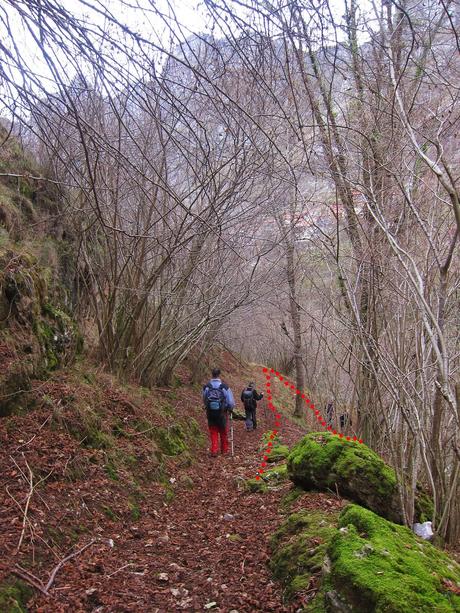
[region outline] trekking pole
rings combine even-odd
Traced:
[[[233,416],[231,411],[230,413],[230,433],[231,451],[231,455],[233,458],[234,454],[234,440],[233,421]]]

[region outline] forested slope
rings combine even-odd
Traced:
[[[457,553],[460,536],[460,434],[459,238],[460,232],[459,149],[460,15],[455,2],[393,3],[270,2],[219,0],[202,4],[125,2],[5,0],[0,7],[0,300],[1,574],[0,610],[64,611],[185,610],[361,611],[458,610],[458,566],[440,550]],[[253,379],[266,396],[258,412],[264,432],[246,432],[242,421],[235,422],[236,458],[207,458],[207,418],[202,409],[201,386],[218,365],[239,399],[240,390]],[[412,536],[413,523],[430,519],[435,547]],[[239,574],[221,581],[219,570],[230,559]],[[276,447],[276,469],[267,471],[271,447]]]

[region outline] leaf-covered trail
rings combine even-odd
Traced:
[[[131,601],[124,604],[125,608],[112,610],[161,612],[184,611],[204,611],[206,605],[221,613],[259,611],[291,611],[282,602],[280,585],[274,582],[267,567],[269,538],[281,520],[278,510],[279,499],[286,490],[286,486],[263,495],[248,493],[243,487],[243,479],[255,476],[260,458],[258,449],[264,425],[263,411],[259,411],[261,424],[256,432],[245,433],[243,421],[234,422],[235,438],[235,456],[210,458],[206,448],[201,451],[195,464],[187,470],[187,485],[168,506],[154,513],[154,521],[147,519],[139,524],[139,538],[128,539],[122,546],[123,563],[134,563],[141,575],[135,575],[138,589],[134,591],[132,573],[121,570],[118,575],[119,595],[131,593]],[[285,440],[298,436],[293,427],[286,427],[283,432]],[[179,474],[172,478],[180,479]]]
[[[282,586],[273,581],[267,563],[269,556],[269,539],[283,519],[279,503],[290,486],[286,483],[263,494],[251,493],[244,488],[244,481],[255,476],[261,460],[260,444],[262,432],[273,429],[273,415],[258,406],[259,428],[253,432],[245,432],[243,421],[234,421],[235,456],[209,457],[208,445],[191,450],[192,463],[185,454],[170,459],[167,470],[172,500],[165,501],[165,485],[154,478],[139,480],[153,470],[148,428],[135,429],[140,418],[151,416],[156,397],[146,396],[145,405],[133,405],[130,395],[102,377],[99,381],[99,397],[93,387],[75,383],[71,376],[59,373],[53,381],[38,388],[47,398],[37,409],[0,423],[0,464],[4,467],[0,492],[0,581],[10,576],[17,564],[30,571],[45,585],[56,566],[70,553],[78,553],[59,568],[48,595],[35,591],[27,606],[31,613],[66,613],[70,611],[94,613],[168,613],[176,611],[200,612],[208,609],[221,612],[294,611],[299,606],[282,604]],[[67,412],[63,415],[73,416],[75,398],[99,410],[106,431],[122,423],[123,437],[116,439],[125,458],[135,451],[136,473],[113,473],[107,450],[84,447],[61,426],[63,418],[50,412],[50,402]],[[192,409],[201,403],[198,390],[187,385],[174,390],[160,392],[174,397],[174,420],[197,419],[207,439],[208,430],[204,411]],[[26,465],[33,469],[36,483],[41,475],[48,477],[31,498],[21,552],[16,552],[22,524],[21,505],[27,494],[27,483],[22,473]],[[303,435],[301,429],[283,418],[280,432],[283,443],[291,445]],[[228,380],[237,397],[244,384],[241,374],[235,369]],[[69,478],[69,468],[74,466],[73,478]],[[135,449],[125,445],[135,441]],[[322,499],[313,504],[325,506]],[[135,490],[140,498],[132,498]]]

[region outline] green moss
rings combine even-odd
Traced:
[[[168,456],[175,456],[180,454],[187,449],[184,432],[182,428],[179,424],[175,424],[166,428],[156,428],[153,432],[154,438],[161,452]]]
[[[54,370],[59,364],[59,359],[55,347],[55,335],[54,331],[49,324],[44,321],[36,320],[34,326],[34,330],[37,337],[42,348],[45,360],[44,369],[45,372]]]
[[[41,323],[42,329],[42,337],[44,338],[47,351],[52,353],[57,361],[60,362],[70,348],[77,352],[81,351],[83,346],[83,338],[79,332],[77,326],[68,314],[60,308],[55,306],[48,302],[42,304],[42,314],[48,318],[48,322],[42,319]]]
[[[268,487],[266,483],[261,479],[258,480],[254,478],[252,478],[245,481],[244,485],[247,490],[252,493],[264,493],[268,491]]]
[[[175,497],[175,492],[173,488],[171,486],[167,485],[165,488],[164,495],[164,500],[166,504],[170,503]]]
[[[287,467],[284,463],[277,466],[272,467],[265,471],[263,475],[262,474],[262,479],[266,482],[270,484],[278,484],[284,482],[288,480]]]
[[[166,406],[161,407],[160,411],[163,416],[167,418],[175,417],[175,415],[176,413],[174,408],[169,405],[164,405]]]
[[[55,417],[67,430],[70,434],[80,442],[83,447],[96,449],[110,449],[116,446],[116,440],[112,435],[102,430],[103,424],[101,416],[91,407],[87,405],[75,405],[73,414]]]
[[[299,487],[294,486],[288,493],[284,495],[281,501],[281,508],[285,511],[289,510],[293,503],[297,500],[302,496],[305,495],[305,490]]]
[[[285,590],[285,595],[289,600],[298,592],[306,589],[310,582],[312,576],[320,573],[323,565],[327,549],[332,538],[336,532],[337,520],[337,514],[309,513],[311,512],[303,511],[289,516],[274,535],[271,541],[271,546],[273,553],[269,564],[275,578],[283,583]]]
[[[327,433],[313,433],[306,436],[295,446],[288,457],[288,470],[290,478],[297,484],[307,489],[332,490],[338,489],[341,494],[371,509],[393,521],[402,523],[402,519],[395,472],[374,452],[365,445],[345,440],[326,432]]]
[[[365,445],[333,435],[328,432],[308,434],[294,447],[288,457],[288,470],[290,478],[298,485],[308,490],[313,489],[326,491],[338,489],[339,493],[392,521],[403,524],[403,517],[400,506],[400,499],[395,471],[382,460],[378,455]],[[432,500],[418,487],[416,492],[415,517],[416,521],[420,521],[422,517],[432,517]]]
[[[126,466],[132,469],[134,469],[138,464],[138,460],[137,456],[133,454],[127,453],[128,454],[124,454],[123,460]]]
[[[88,430],[84,441],[82,441],[83,446],[96,449],[106,449],[110,448],[115,444],[111,436],[103,431],[94,429],[95,430]]]
[[[194,482],[192,478],[190,476],[186,475],[182,475],[179,479],[180,483],[185,489],[190,490],[194,489]]]
[[[119,518],[113,510],[112,508],[107,505],[103,505],[102,508],[103,513],[111,520],[113,521],[117,521]]]
[[[204,446],[207,442],[207,438],[205,434],[196,419],[190,417],[185,423],[187,430],[187,436],[192,444],[199,446]]]
[[[249,491],[263,493],[269,490],[269,485],[277,485],[288,480],[287,472],[287,468],[285,464],[282,465],[276,466],[269,469],[264,472],[260,479],[252,478],[245,481],[245,488]]]
[[[32,588],[22,581],[18,580],[12,580],[11,582],[7,582],[0,585],[0,611],[3,613],[27,613],[27,609],[26,602],[33,596],[33,592]]]
[[[140,433],[147,438],[154,439],[154,427],[151,422],[146,419],[141,418],[133,421],[132,424],[135,430]]]
[[[131,519],[136,522],[140,520],[141,514],[141,510],[138,502],[135,498],[131,498],[128,503],[128,506],[130,511]]]
[[[118,481],[119,479],[118,473],[117,470],[111,461],[109,461],[104,465],[104,469],[107,475],[110,479],[114,481]]]
[[[278,432],[275,436],[274,436],[271,430],[263,433],[261,437],[260,447],[259,447],[261,451],[267,449],[267,445],[270,441],[274,446],[281,444],[281,438]]]
[[[415,515],[416,521],[422,523],[428,521],[432,519],[434,514],[434,506],[432,498],[424,491],[420,485],[417,485],[415,504]]]
[[[57,526],[57,527],[47,524],[45,531],[45,535],[48,541],[49,539],[54,544],[61,548],[65,548],[72,544],[75,544],[78,540],[80,533],[81,533],[80,526],[77,526],[76,529],[66,528]]]
[[[311,579],[311,575],[305,574],[307,575],[297,575],[290,581],[289,589],[286,594],[288,597],[292,594],[293,595],[297,593],[305,590],[309,587]]]
[[[331,581],[341,599],[354,611],[384,613],[406,613],[410,602],[410,610],[425,612],[442,612],[460,611],[460,597],[447,589],[448,581],[460,587],[460,566],[428,542],[418,539],[409,529],[389,522],[368,510],[356,505],[350,505],[342,513],[339,520],[340,529],[331,540],[328,551],[331,561]]]
[[[125,430],[125,425],[122,419],[116,419],[114,423],[112,425],[111,431],[113,436],[117,438],[125,437],[128,435],[127,434]]]
[[[286,459],[289,454],[289,448],[285,445],[278,444],[273,446],[271,452],[268,456],[268,460],[267,461],[271,463],[278,462],[282,460]]]
[[[74,323],[68,314],[60,308],[55,306],[48,302],[47,302],[42,305],[42,310],[43,314],[47,315],[57,323],[58,328],[61,333],[68,333],[74,329]]]

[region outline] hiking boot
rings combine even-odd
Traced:
[[[209,457],[214,458],[216,458],[218,456],[218,452],[210,452],[209,455]]]

